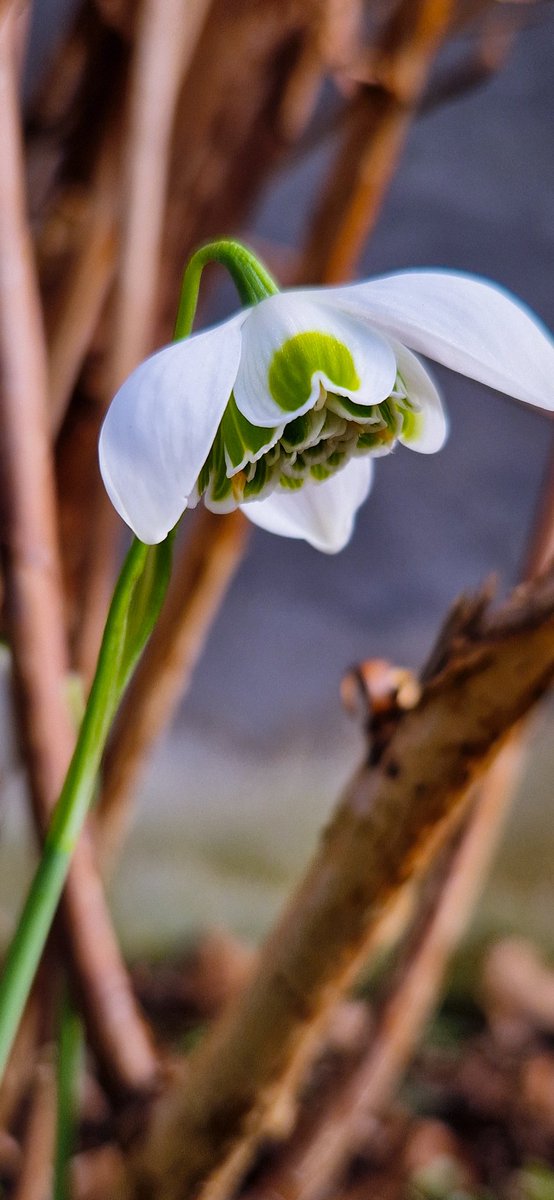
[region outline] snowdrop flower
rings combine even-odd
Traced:
[[[162,541],[186,508],[195,506],[201,498],[211,510],[227,512],[239,505],[255,524],[277,534],[306,540],[322,551],[337,552],[349,541],[356,512],[370,490],[373,458],[388,454],[398,442],[425,454],[441,448],[448,428],[437,388],[413,350],[504,393],[542,409],[554,409],[554,343],[535,317],[503,289],[467,274],[415,269],[344,287],[283,292],[271,295],[219,325],[163,348],[136,369],[114,397],[100,436],[100,465],[105,484],[117,511],[144,543]]]

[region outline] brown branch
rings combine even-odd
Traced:
[[[121,1149],[109,1143],[85,1151],[75,1156],[72,1165],[72,1183],[71,1200],[131,1200],[130,1188],[127,1183],[124,1159]]]
[[[73,659],[75,668],[85,684],[87,690],[92,682],[120,558],[120,545],[122,530],[99,477],[95,454],[95,468],[89,491],[89,514],[91,519],[84,531],[85,545],[81,565],[78,609],[73,638]]]
[[[118,160],[121,153],[121,132],[117,121],[117,127],[108,130],[91,187],[86,216],[80,233],[81,243],[63,285],[63,294],[58,300],[56,316],[50,336],[49,357],[49,385],[51,424],[54,435],[58,433],[86,354],[89,349],[113,280],[116,260],[116,222],[118,195]]]
[[[71,962],[70,966],[87,1026],[87,1031],[98,1059],[100,1075],[116,1098],[152,1091],[158,1082],[159,1060],[150,1030],[136,1001],[128,973],[107,911],[96,857],[91,837],[81,838],[66,885],[62,908],[65,929],[70,936]]]
[[[36,238],[43,306],[50,341],[53,424],[55,431],[67,404],[68,392],[78,375],[78,385],[67,412],[56,449],[60,524],[72,665],[79,668],[74,652],[75,636],[86,605],[86,564],[91,535],[91,503],[100,487],[97,460],[97,431],[105,409],[107,389],[102,378],[106,342],[110,332],[110,288],[115,267],[121,195],[122,132],[130,54],[128,44],[102,22],[96,3],[88,2],[78,7],[73,27],[58,52],[48,78],[34,104],[28,140],[29,171],[39,197],[35,215]],[[105,615],[116,567],[106,556],[106,580],[100,621]],[[88,676],[96,663],[93,652]]]
[[[243,996],[190,1059],[186,1079],[174,1087],[160,1104],[146,1155],[138,1158],[139,1170],[160,1200],[225,1196],[249,1160],[254,1147],[291,1081],[297,1083],[311,1057],[321,1026],[337,997],[352,980],[370,935],[408,878],[424,867],[445,837],[471,786],[482,773],[500,741],[546,689],[554,674],[554,573],[520,591],[497,613],[489,614],[484,598],[470,608],[472,619],[463,636],[459,622],[449,651],[443,639],[443,670],[424,685],[419,703],[400,717],[379,763],[362,767],[351,782],[303,884],[263,950],[253,980]]]
[[[285,140],[291,144],[298,139],[306,128],[313,112],[321,86],[324,72],[338,73],[351,61],[362,34],[363,19],[362,0],[323,0],[320,8],[315,10],[312,25],[308,27],[304,44],[300,51],[298,60],[286,84],[276,114],[275,125]]]
[[[432,868],[402,952],[397,957],[397,966],[379,1011],[367,1053],[343,1082],[333,1087],[318,1105],[315,1117],[301,1122],[291,1141],[284,1148],[273,1170],[266,1172],[249,1194],[249,1200],[271,1195],[276,1200],[316,1200],[331,1193],[356,1150],[361,1128],[367,1129],[367,1118],[382,1113],[391,1099],[437,1001],[446,966],[466,926],[490,864],[513,789],[514,773],[520,766],[519,746],[511,738],[491,767],[481,800],[479,791],[468,815]]]
[[[42,1200],[51,1193],[56,1126],[56,1100],[57,1092],[55,1031],[57,1010],[59,1006],[60,990],[55,974],[56,958],[50,946],[41,961],[34,986],[33,999],[37,1001],[36,1010],[36,1042],[30,1062],[31,1078],[21,1144],[21,1165],[13,1200]]]
[[[168,205],[164,230],[160,298],[160,335],[166,337],[174,320],[175,306],[183,266],[195,245],[206,239],[238,230],[251,210],[270,171],[289,148],[290,138],[299,136],[311,110],[318,83],[317,55],[311,56],[331,0],[239,0],[234,5],[225,0],[214,0],[178,101],[171,157]],[[299,75],[309,56],[310,65],[305,87]],[[326,66],[319,54],[319,81]],[[348,0],[348,8],[358,1]]]
[[[192,531],[175,564],[167,598],[155,630],[122,703],[109,743],[103,767],[102,788],[97,810],[99,846],[102,857],[112,863],[127,824],[129,796],[144,757],[165,724],[169,721],[179,699],[186,690],[216,615],[233,576],[242,560],[247,542],[248,524],[240,511],[221,517],[201,507],[196,515]]]
[[[27,1090],[32,1075],[39,1032],[39,998],[35,984],[22,1018],[3,1077],[0,1089],[0,1130],[9,1129],[20,1102]]]
[[[191,59],[211,0],[191,0],[184,6],[181,0],[143,0],[140,9],[130,84],[121,247],[121,266],[118,280],[112,358],[109,370],[111,390],[115,390],[151,348],[155,332],[155,316],[163,224],[168,177],[170,143],[180,83]]]
[[[1,544],[6,581],[7,618],[11,627],[16,681],[20,698],[24,697],[26,732],[30,755],[30,773],[37,782],[36,788],[49,796],[56,793],[60,780],[59,758],[68,761],[74,739],[63,694],[66,663],[58,569],[52,482],[46,424],[46,361],[31,246],[26,222],[22,156],[13,55],[14,26],[9,12],[0,24],[0,38],[2,102],[0,106],[1,136],[4,158],[0,186],[0,326],[2,377]]]
[[[56,1088],[55,1051],[53,1043],[49,1042],[42,1049],[35,1066],[34,1086],[23,1149],[21,1169],[17,1185],[13,1194],[13,1200],[42,1200],[51,1193],[51,1184],[56,1125]]]
[[[371,57],[378,73],[378,88],[360,89],[351,104],[346,119],[342,143],[329,173],[327,188],[313,219],[300,270],[300,277],[311,282],[332,282],[346,279],[352,276],[366,240],[375,222],[422,95],[434,58],[448,30],[452,12],[452,0],[400,0]]]
[[[491,12],[480,33],[474,54],[454,68],[444,77],[436,81],[426,92],[419,110],[425,114],[441,106],[479,89],[491,82],[495,75],[504,67],[523,24],[521,14]]]
[[[43,835],[61,787],[74,745],[74,732],[66,702],[65,687],[67,664],[56,525],[52,463],[47,420],[47,373],[44,335],[41,323],[36,276],[27,221],[14,52],[16,25],[10,10],[0,24],[0,142],[3,148],[3,170],[0,179],[0,332],[2,404],[0,408],[1,457],[0,464],[0,550],[4,574],[6,621],[11,648],[21,736],[24,745],[36,826]],[[120,1084],[125,1087],[150,1086],[158,1064],[136,1007],[96,876],[90,842],[80,841],[70,873],[63,908],[75,971],[84,997],[93,967],[98,967],[94,1004],[96,1048],[102,1058],[102,1040],[105,1035],[104,1062],[111,1078],[121,1072]],[[115,996],[125,999],[126,1030],[140,1055],[127,1059],[119,1009],[111,1007],[110,971],[114,970]],[[85,948],[78,913],[94,914],[94,935]]]

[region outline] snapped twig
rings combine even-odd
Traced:
[[[377,765],[363,765],[349,786],[300,889],[261,952],[257,971],[242,997],[189,1060],[186,1078],[172,1089],[157,1110],[146,1157],[138,1157],[139,1171],[161,1200],[184,1200],[188,1197],[222,1197],[232,1188],[286,1092],[298,1083],[318,1041],[320,1029],[337,997],[352,982],[368,939],[408,878],[424,868],[445,838],[470,789],[503,739],[548,686],[554,675],[554,577],[554,572],[513,596],[497,613],[490,613],[484,597],[471,607],[472,619],[462,635],[458,621],[453,644],[442,638],[442,669],[424,684],[419,702],[401,716]]]

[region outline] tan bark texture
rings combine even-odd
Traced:
[[[510,730],[546,689],[554,673],[554,576],[552,572],[535,583],[519,589],[499,611],[490,613],[487,593],[454,609],[424,675],[420,701],[400,716],[376,765],[363,764],[349,785],[301,887],[261,953],[258,968],[244,994],[190,1059],[185,1079],[168,1091],[157,1113],[147,1161],[139,1156],[140,1196],[155,1196],[160,1200],[186,1200],[195,1196],[224,1197],[247,1165],[260,1136],[275,1117],[309,1062],[322,1024],[336,999],[353,979],[370,936],[405,881],[422,868],[444,840],[470,789]]]

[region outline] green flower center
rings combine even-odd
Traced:
[[[299,333],[286,341],[274,354],[269,368],[268,379],[270,393],[284,413],[296,410],[310,398],[313,386],[313,375],[317,372],[338,388],[355,392],[361,385],[350,350],[333,335],[317,331]]]
[[[269,390],[283,413],[283,423],[272,430],[252,425],[241,413],[231,395],[211,450],[197,482],[198,497],[203,495],[208,506],[217,511],[229,511],[238,504],[265,496],[276,489],[288,491],[300,489],[306,480],[323,481],[340,469],[355,455],[384,455],[392,449],[399,435],[410,438],[418,435],[422,417],[411,403],[401,376],[397,374],[394,390],[381,404],[371,406],[359,404],[332,389],[358,390],[360,383],[350,350],[333,335],[316,332],[299,334],[285,342],[273,356],[268,373]],[[289,420],[285,417],[311,399],[316,371],[319,376],[319,389],[308,411]]]

